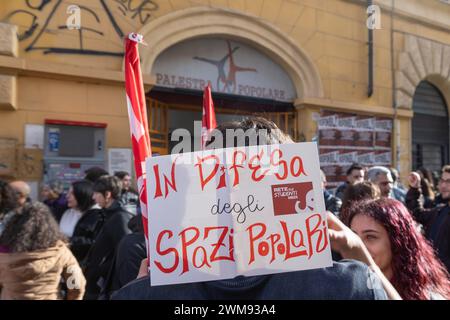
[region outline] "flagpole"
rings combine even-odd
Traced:
[[[147,252],[149,258],[148,225],[148,217],[145,164],[146,158],[151,156],[151,143],[149,134],[145,94],[140,63],[138,45],[145,44],[141,35],[131,32],[125,40],[125,81],[127,104],[128,113],[131,136],[135,170],[139,194],[143,225],[146,242]]]
[[[202,118],[201,146],[204,150],[205,148],[209,133],[217,127],[215,112],[214,104],[212,99],[211,88],[211,84],[209,81],[208,84],[204,89],[203,99]]]

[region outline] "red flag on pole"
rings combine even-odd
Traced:
[[[201,144],[203,150],[207,141],[208,135],[217,126],[216,121],[214,106],[211,93],[211,87],[210,83],[204,88],[203,103],[202,125]]]
[[[147,200],[146,188],[145,161],[148,156],[151,156],[151,146],[148,126],[146,104],[138,48],[139,43],[145,44],[141,35],[131,32],[125,42],[125,80],[127,103],[128,112],[131,135],[135,169],[138,187],[145,236],[148,245],[148,223]]]

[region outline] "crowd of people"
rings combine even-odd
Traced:
[[[397,169],[379,166],[368,168],[358,164],[352,164],[346,172],[346,181],[337,187],[334,195],[324,189],[325,206],[360,237],[380,268],[404,299],[448,299],[450,291],[449,273],[450,269],[450,205],[450,165],[444,166],[437,184],[428,170],[422,168],[416,172],[411,172],[408,177],[408,189],[404,188],[399,182]],[[327,183],[323,174],[324,183]]]
[[[393,168],[388,168],[379,166],[368,168],[358,164],[352,164],[346,172],[346,181],[337,187],[334,195],[324,188],[324,198],[327,209],[336,215],[345,223],[350,226],[350,207],[355,203],[360,204],[371,200],[384,199],[394,200],[397,202],[384,202],[387,211],[389,207],[396,206],[403,211],[407,210],[413,219],[412,222],[420,236],[424,237],[426,242],[431,245],[441,263],[450,273],[450,209],[449,205],[450,195],[450,164],[442,168],[441,176],[436,184],[428,170],[422,168],[416,172],[411,172],[408,177],[408,189],[404,188],[398,181],[398,172]],[[326,185],[326,178],[322,173],[323,184]]]
[[[450,299],[450,293],[450,166],[444,166],[438,181],[425,169],[409,174],[407,188],[401,186],[396,169],[377,166],[369,168],[354,163],[347,171],[346,180],[332,192],[326,188],[326,176],[322,171],[322,182],[325,204],[328,211],[328,226],[334,263],[332,267],[319,269],[251,277],[239,277],[227,280],[153,287],[149,285],[149,277],[146,260],[147,256],[138,196],[131,186],[130,173],[118,172],[112,175],[100,168],[89,168],[84,179],[73,183],[66,194],[60,182],[52,181],[42,188],[42,203],[29,201],[30,189],[24,181],[0,182],[0,299],[270,299]],[[292,143],[290,136],[281,133],[274,123],[263,118],[251,117],[245,120],[221,125],[218,130],[264,129],[265,141],[275,144]],[[375,278],[381,285],[368,285]]]
[[[146,258],[145,239],[142,226],[137,192],[132,188],[130,174],[126,172],[116,172],[112,177],[103,168],[93,167],[86,171],[85,179],[73,182],[66,193],[62,182],[52,181],[42,187],[41,202],[33,202],[30,198],[31,189],[24,181],[0,182],[0,299],[109,299],[108,289],[118,288],[126,281],[132,280],[136,275],[142,259]],[[129,255],[135,246],[142,249],[135,258],[136,272],[128,270],[133,262]],[[127,239],[129,234],[139,234],[138,238]]]

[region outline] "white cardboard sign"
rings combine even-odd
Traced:
[[[228,279],[240,275],[251,276],[327,267],[332,265],[330,245],[327,229],[326,213],[320,179],[319,157],[316,143],[297,143],[292,144],[211,150],[148,158],[146,162],[148,207],[149,211],[149,233],[151,285],[160,285]]]

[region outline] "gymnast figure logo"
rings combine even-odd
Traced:
[[[257,72],[256,68],[243,67],[236,65],[233,55],[240,47],[238,46],[232,48],[230,41],[226,40],[228,52],[224,57],[219,60],[215,60],[208,58],[196,56],[192,59],[204,62],[214,65],[217,69],[218,74],[216,82],[216,87],[217,91],[229,93],[235,93],[237,84],[236,74],[239,72]],[[228,60],[228,72],[225,71],[225,67]],[[220,86],[222,83],[222,88]]]

